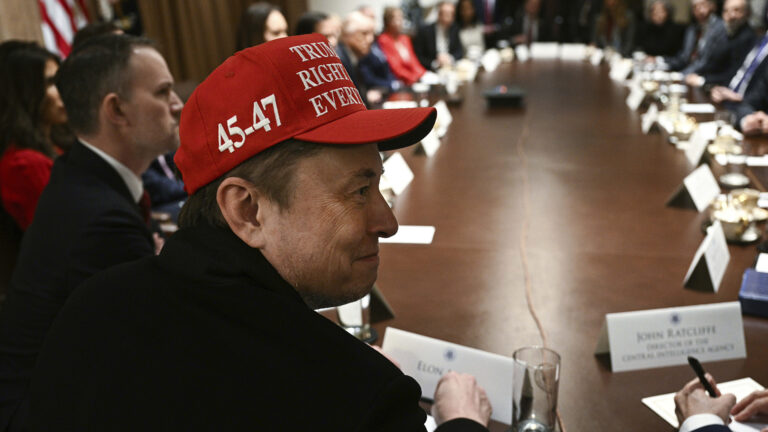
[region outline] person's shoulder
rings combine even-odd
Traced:
[[[14,146],[10,146],[4,153],[0,160],[2,164],[36,164],[43,163],[47,165],[53,165],[53,160],[41,152],[36,150],[25,148],[18,148]]]

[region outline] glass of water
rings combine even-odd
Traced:
[[[560,357],[558,353],[550,349],[540,346],[522,347],[513,353],[514,366],[513,381],[512,432],[554,432],[556,428],[556,414],[560,367]]]

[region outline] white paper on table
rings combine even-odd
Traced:
[[[643,398],[642,402],[671,425],[676,428],[680,427],[675,412],[674,393],[670,393],[661,395]],[[754,391],[764,389],[764,387],[749,377],[737,380],[717,384],[722,394],[730,393],[736,396],[737,401],[742,399]],[[733,432],[739,432],[743,431],[748,432],[759,431],[764,427],[768,427],[768,424],[761,424],[732,422],[729,426]]]
[[[768,273],[768,254],[766,253],[760,253],[756,264],[756,271],[766,273]]]
[[[434,226],[421,226],[401,225],[394,236],[387,238],[380,238],[379,243],[395,243],[418,244],[431,244],[436,230]]]
[[[414,108],[418,107],[418,103],[416,101],[403,100],[399,101],[387,101],[382,104],[382,109],[395,109],[410,108]]]
[[[724,154],[718,154],[716,155],[715,156],[715,160],[718,164],[722,166],[726,166],[728,161],[728,156]]]
[[[685,104],[681,104],[680,111],[684,113],[695,114],[703,114],[714,113],[715,109],[714,105],[707,103],[696,104],[690,103]]]

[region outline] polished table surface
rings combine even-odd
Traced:
[[[437,153],[431,159],[408,148],[402,151],[416,178],[396,200],[394,210],[401,225],[435,225],[436,233],[432,245],[382,244],[378,285],[395,312],[395,318],[374,325],[381,335],[390,326],[508,356],[518,347],[543,343],[526,302],[524,260],[527,256],[533,305],[547,334],[547,344],[562,355],[559,408],[566,431],[665,431],[673,428],[641,403],[643,397],[675,391],[694,376],[688,365],[612,374],[607,360],[593,355],[605,313],[731,301],[736,301],[743,271],[755,262],[756,245],[730,246],[731,260],[718,293],[703,293],[684,289],[681,281],[703,237],[701,226],[705,216],[694,211],[665,207],[665,203],[693,167],[660,134],[642,135],[639,115],[625,107],[626,87],[609,79],[607,68],[580,62],[540,60],[502,66],[492,74],[480,74],[475,82],[463,86],[464,103],[451,109],[454,120]],[[703,364],[720,382],[748,376],[768,385],[768,320],[743,316],[748,358]],[[525,108],[488,108],[481,91],[499,83],[522,86],[527,93]],[[491,430],[505,430],[502,424],[493,424]]]

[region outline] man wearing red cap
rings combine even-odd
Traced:
[[[368,111],[325,37],[315,34],[277,40],[241,51],[223,63],[194,91],[181,116],[181,146],[175,158],[190,196],[179,218],[180,230],[169,239],[160,255],[103,272],[79,287],[61,312],[40,355],[31,390],[29,430],[109,430],[424,431],[425,414],[418,404],[421,394],[418,384],[378,353],[315,312],[314,308],[344,304],[368,293],[378,274],[378,238],[394,235],[398,224],[377,187],[383,170],[378,150],[405,147],[418,141],[431,130],[436,116],[434,108]],[[467,375],[449,373],[438,384],[433,411],[441,431],[484,431],[492,410],[483,390]]]

